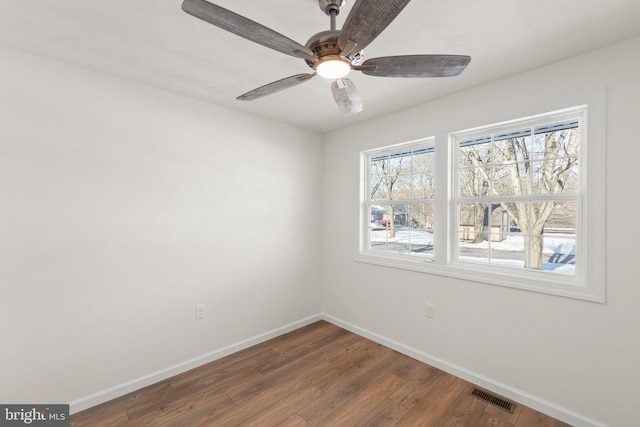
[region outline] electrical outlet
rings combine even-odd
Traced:
[[[434,304],[428,303],[426,303],[425,317],[434,318],[435,316],[435,309]]]
[[[203,319],[205,316],[205,305],[203,304],[199,304],[201,305],[196,305],[195,310],[195,318],[196,320]]]

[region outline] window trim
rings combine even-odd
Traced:
[[[590,90],[565,96],[536,105],[498,115],[497,119],[488,118],[478,119],[435,132],[431,135],[404,143],[388,145],[360,152],[360,162],[357,241],[354,260],[360,262],[451,277],[476,282],[601,303],[606,301],[605,277],[606,253],[605,245],[606,211],[605,189],[606,165],[605,151],[606,135],[606,88],[600,87]],[[555,275],[550,273],[502,268],[455,261],[453,256],[455,248],[454,233],[439,230],[451,230],[456,222],[452,199],[454,188],[452,162],[454,158],[452,135],[466,133],[499,125],[504,125],[556,113],[560,114],[585,106],[585,117],[581,129],[583,140],[580,157],[589,173],[580,173],[581,188],[589,190],[582,193],[582,211],[578,219],[582,224],[579,247],[581,258],[582,270],[574,276]],[[366,183],[365,174],[368,170],[367,157],[370,153],[413,145],[434,138],[435,152],[444,154],[436,155],[436,180],[438,187],[434,201],[435,210],[434,214],[438,227],[433,237],[437,255],[433,260],[368,250],[368,236]]]
[[[435,139],[432,137],[427,137],[409,142],[374,150],[363,152],[362,161],[362,167],[366,176],[371,176],[371,161],[377,157],[382,157],[386,155],[396,154],[400,151],[406,150],[408,152],[402,154],[415,153],[414,147],[428,146],[424,151],[429,152],[435,151]],[[435,198],[429,199],[414,198],[404,199],[372,200],[365,193],[362,197],[361,209],[363,215],[370,216],[370,208],[374,205],[400,205],[421,204],[425,202],[435,206],[436,201]],[[369,228],[370,223],[363,218],[363,226],[366,226],[367,231],[361,233],[362,242],[361,248],[369,248],[371,243]],[[408,256],[405,254],[397,254],[379,251],[367,250],[372,253],[401,260]],[[433,260],[426,258],[420,258],[421,261],[431,262]],[[364,188],[363,191],[370,193],[371,190]],[[362,187],[368,187],[366,184]],[[376,155],[370,156],[371,153]],[[410,256],[415,257],[415,255]]]

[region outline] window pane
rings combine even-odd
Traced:
[[[433,235],[434,211],[433,204],[421,204],[417,205],[409,205],[407,209],[407,221],[401,233],[408,233],[411,250],[411,254],[429,258],[433,258],[434,254]]]
[[[543,239],[544,243],[544,257],[543,270],[560,274],[575,275],[575,253],[576,241],[572,238],[560,234],[556,235],[545,235]]]
[[[412,191],[411,195],[413,198],[424,199],[429,199],[434,198],[435,194],[435,176],[432,174],[416,174],[412,176]]]
[[[493,177],[493,195],[503,196],[524,195],[531,194],[529,180],[530,166],[531,162],[513,162],[509,163],[496,165]]]
[[[551,215],[555,207],[556,201],[548,200],[550,201],[531,202],[531,215],[529,225],[529,232],[535,234],[543,234],[543,228]]]
[[[411,197],[411,185],[412,183],[410,175],[401,175],[399,176],[392,177],[391,184],[391,192],[390,199],[406,199]]]
[[[478,197],[487,196],[489,193],[489,188],[490,184],[488,178],[490,173],[490,169],[482,168],[477,168],[461,168],[459,171],[459,192],[461,197]]]
[[[371,200],[381,200],[389,198],[389,193],[388,188],[383,180],[379,180],[371,183]]]
[[[541,160],[534,162],[534,172],[533,177],[534,191],[539,194],[577,193],[579,189],[579,168],[578,157],[580,141],[578,123],[576,121],[564,125],[573,127],[551,132],[541,132],[536,134],[535,139],[536,152],[535,157]],[[548,126],[552,127],[562,125],[563,123]]]
[[[577,206],[577,201],[557,201],[553,203],[553,208],[549,217],[545,222],[543,233],[546,234],[552,234],[550,233],[569,235],[575,238],[577,223],[577,214],[576,210]]]
[[[434,210],[432,204],[417,204],[415,205],[381,205],[371,206],[370,211],[371,219],[369,227],[370,250],[399,254],[408,254],[428,258],[433,258],[433,216]],[[395,220],[391,221],[392,216]]]
[[[491,233],[490,238],[491,255],[490,264],[503,267],[519,268],[523,268],[525,263],[524,237],[519,233],[513,233],[508,232],[504,233]]]
[[[463,140],[460,144],[459,157],[459,167],[480,166],[486,166],[491,164],[491,146],[490,142],[475,143],[471,145],[467,145]]]
[[[494,141],[494,163],[498,164],[529,161],[531,154],[531,135],[517,137],[499,140]]]
[[[389,165],[388,156],[384,156],[380,157],[378,156],[371,159],[371,170],[372,176],[381,176],[385,174],[382,171],[389,169]]]
[[[370,231],[370,249],[385,251],[387,250],[388,237],[388,214],[391,210],[390,206],[380,205],[370,206],[370,223],[369,227]]]
[[[406,222],[406,207],[403,205],[377,205],[370,208],[371,221],[370,224],[370,249],[398,253],[409,253],[410,249],[409,234],[400,232]]]
[[[377,157],[371,160],[370,192],[371,190],[370,196],[372,200],[377,200],[388,199],[390,194],[389,191],[389,178],[388,180],[389,163],[387,157],[383,158]]]
[[[580,147],[579,128],[574,126],[573,128],[561,130],[562,131],[536,133],[534,141],[534,158],[538,159],[543,158],[572,157],[578,157]],[[576,121],[575,126],[578,126]]]
[[[559,158],[557,159],[547,159],[543,161],[534,162],[533,177],[534,188],[536,193],[541,194],[577,193],[579,189],[579,178],[578,180],[579,169],[578,160],[575,158]]]
[[[509,218],[509,232],[520,232],[522,231],[527,232],[529,227],[529,213],[530,211],[529,202],[503,202],[501,204],[502,208],[508,212]]]
[[[525,262],[524,269],[541,270],[565,274],[575,274],[575,242],[577,218],[575,201],[551,201],[538,201],[527,204],[528,217],[526,221],[521,218],[516,218],[524,237]]]
[[[435,151],[432,149],[424,149],[414,150],[412,162],[412,173],[427,173],[433,175],[435,174]]]
[[[489,262],[490,247],[487,239],[488,235],[488,228],[483,225],[484,215],[486,208],[485,204],[476,203],[474,204],[459,204],[459,212],[460,224],[458,233],[459,243],[459,253],[458,260],[465,262],[488,264]]]
[[[370,220],[372,228],[386,228],[386,224],[388,217],[388,213],[391,209],[387,206],[383,205],[372,205],[370,208]]]
[[[544,133],[540,133],[535,135],[533,143],[533,158],[536,159],[544,158],[546,151],[546,146]]]
[[[479,243],[485,240],[485,234],[488,229],[488,217],[485,217],[485,212],[488,212],[488,204],[482,203],[475,203],[469,204],[465,203],[461,203],[458,208],[459,214],[459,239],[475,243]]]
[[[391,154],[389,162],[389,176],[395,177],[401,174],[406,174],[410,173],[411,169],[411,153],[404,151],[395,154]]]
[[[490,249],[487,242],[474,243],[465,238],[461,237],[459,244],[459,254],[458,261],[484,264],[489,264],[489,253]]]

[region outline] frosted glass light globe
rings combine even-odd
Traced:
[[[316,72],[322,77],[329,79],[337,79],[345,77],[350,71],[351,67],[349,63],[345,60],[341,59],[327,59],[318,64],[316,68]]]

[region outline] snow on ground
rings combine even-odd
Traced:
[[[490,251],[486,256],[463,255],[458,258],[462,261],[483,264],[489,264],[515,268],[523,268],[524,262],[520,259],[524,251],[524,236],[518,233],[511,233],[503,241],[497,242],[484,241],[480,243],[473,243],[461,240],[459,246],[462,252],[476,252],[480,255],[484,250],[499,251],[503,254],[499,257],[489,258]],[[544,244],[543,253],[549,260],[542,265],[544,270],[562,274],[575,275],[575,240],[574,236],[567,234],[544,235]],[[391,243],[411,245],[433,245],[433,233],[427,231],[407,228],[397,228],[395,238],[388,238],[388,231],[384,229],[378,230],[371,230],[371,243]],[[513,259],[509,259],[508,252],[513,252]]]

